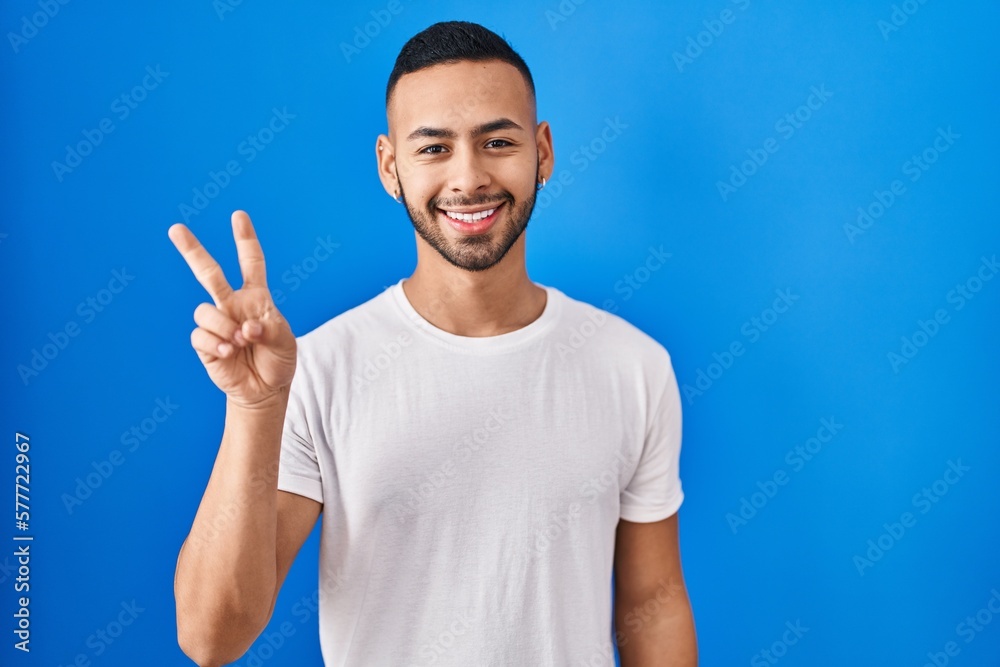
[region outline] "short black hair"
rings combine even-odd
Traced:
[[[480,61],[497,60],[508,63],[518,69],[524,78],[534,99],[535,89],[530,70],[520,55],[516,53],[505,39],[479,24],[462,21],[447,21],[433,24],[408,40],[398,55],[388,81],[386,91],[386,108],[400,76],[436,65],[464,61]]]

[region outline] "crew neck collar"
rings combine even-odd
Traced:
[[[474,337],[457,335],[439,328],[431,323],[418,313],[408,299],[402,286],[405,278],[402,278],[390,288],[392,300],[405,320],[422,335],[430,338],[453,349],[479,354],[486,354],[509,351],[523,347],[550,331],[554,326],[562,306],[562,293],[555,288],[537,283],[533,283],[547,292],[545,307],[540,316],[527,325],[516,330],[494,336]]]

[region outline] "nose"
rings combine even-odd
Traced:
[[[489,172],[484,163],[484,157],[479,155],[475,147],[463,146],[455,146],[455,154],[450,162],[450,170],[448,176],[448,184],[451,192],[459,197],[473,198],[487,192],[492,181]]]

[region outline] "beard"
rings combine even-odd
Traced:
[[[505,203],[508,207],[499,213],[505,220],[498,221],[487,232],[452,239],[442,232],[439,217],[438,199],[429,200],[427,211],[419,210],[408,203],[397,174],[397,181],[400,186],[400,196],[412,224],[418,235],[452,265],[473,272],[484,271],[499,263],[526,229],[536,201],[536,193],[533,188],[528,198],[519,204],[507,190],[488,198],[457,203],[451,202],[456,208]],[[536,184],[538,175],[536,166]]]

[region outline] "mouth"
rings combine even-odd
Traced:
[[[473,211],[463,212],[438,209],[438,215],[449,223],[451,227],[464,234],[480,234],[489,230],[498,219],[505,203],[500,203]]]

